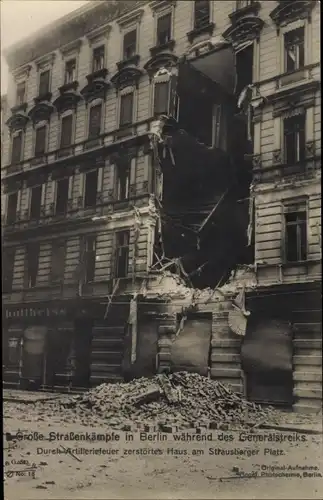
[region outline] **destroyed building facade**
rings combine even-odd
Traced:
[[[236,391],[245,392],[250,399],[314,407],[321,391],[318,369],[308,370],[307,364],[320,367],[318,322],[312,314],[314,293],[319,281],[320,222],[319,55],[319,6],[314,2],[189,1],[161,0],[147,1],[92,2],[7,52],[10,76],[4,146],[4,189],[6,204],[3,223],[4,259],[4,381],[18,385],[82,387],[162,370],[189,368],[231,384]],[[262,360],[269,343],[273,347],[272,359],[277,359],[277,345],[283,354],[274,367]]]

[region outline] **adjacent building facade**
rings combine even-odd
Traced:
[[[230,383],[239,391],[244,390],[251,399],[284,403],[314,406],[321,396],[320,363],[320,312],[315,302],[320,278],[320,168],[319,7],[317,2],[187,1],[142,1],[94,2],[57,22],[48,30],[9,50],[6,57],[11,71],[3,143],[3,215],[4,379],[10,384],[83,387],[136,374],[150,374],[173,365],[188,366],[185,358],[175,363],[169,348],[179,330],[194,342],[198,336],[208,353],[202,358],[203,371]],[[242,345],[228,319],[234,297],[245,286],[250,317]],[[282,344],[283,359],[273,367],[260,360],[267,346]],[[239,275],[232,289],[221,288],[238,267],[248,265],[248,281]],[[193,290],[212,289],[207,299],[192,299]],[[257,370],[253,361],[254,352],[260,361]],[[185,343],[173,353],[186,351]],[[281,376],[273,382],[275,369]],[[185,289],[191,292],[188,305]]]

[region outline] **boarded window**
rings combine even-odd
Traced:
[[[88,134],[89,139],[98,137],[100,135],[101,131],[101,123],[102,107],[101,103],[90,108],[89,119],[89,136]]]
[[[95,276],[96,249],[96,236],[87,236],[84,241],[84,263],[85,279],[85,283],[93,281]]]
[[[306,206],[304,203],[297,211],[293,211],[293,207],[286,209],[287,213],[285,213],[285,228],[286,232],[285,237],[285,249],[286,261],[289,262],[305,261],[307,258],[307,217]]]
[[[6,220],[7,224],[12,224],[16,222],[17,213],[18,193],[16,192],[8,195],[7,210],[7,216]]]
[[[129,249],[129,231],[124,231],[116,233],[116,251],[115,274],[115,278],[121,278],[126,277],[128,273]]]
[[[285,58],[285,72],[292,72],[304,67],[305,62],[304,55],[304,26],[295,30],[288,32],[284,36]]]
[[[65,65],[65,77],[64,81],[66,85],[67,84],[74,82],[76,79],[76,59],[72,59],[68,61],[67,61]]]
[[[129,93],[129,94],[121,96],[120,99],[120,126],[124,126],[129,125],[132,123],[133,119],[133,93]]]
[[[17,85],[16,100],[16,105],[20,105],[24,103],[25,102],[26,84],[25,82],[22,82]]]
[[[98,171],[94,169],[94,171],[87,172],[85,178],[85,187],[84,204],[85,208],[88,208],[96,206],[97,196]]]
[[[285,160],[288,165],[292,165],[305,159],[305,115],[299,115],[285,119],[284,124]]]
[[[32,220],[37,219],[39,219],[41,214],[41,209],[42,189],[42,185],[39,185],[32,188],[31,189],[31,196],[30,213],[30,217]]]
[[[208,25],[210,21],[210,4],[209,0],[195,0],[194,11],[194,28],[197,29],[202,28]]]
[[[12,142],[11,162],[12,164],[16,164],[21,161],[22,147],[22,131],[20,131],[13,137]]]
[[[92,71],[95,72],[100,70],[104,68],[105,49],[104,46],[102,46],[95,48],[93,51],[93,60]]]
[[[46,126],[43,126],[36,129],[35,144],[35,156],[41,156],[45,153],[46,149]]]
[[[7,249],[3,251],[2,271],[3,281],[3,290],[5,293],[9,293],[12,291],[13,277],[14,271],[15,253],[15,249],[13,248],[11,249]]]
[[[73,119],[73,115],[71,114],[62,118],[61,125],[61,134],[60,147],[62,148],[70,146],[72,142],[72,133]]]
[[[126,60],[130,58],[136,54],[137,33],[136,29],[129,32],[124,35],[123,44],[123,59]]]
[[[129,195],[130,177],[130,163],[119,165],[118,165],[116,169],[117,179],[117,200],[120,201],[128,199]]]
[[[169,87],[170,83],[168,82],[162,82],[158,83],[155,83],[154,90],[154,115],[164,114],[168,115],[169,99]]]
[[[163,45],[170,41],[171,39],[171,27],[172,17],[171,12],[167,14],[162,16],[158,18],[157,25],[157,45]]]
[[[39,78],[39,96],[43,96],[47,94],[49,92],[50,88],[50,70],[46,70],[46,71],[41,72]]]
[[[69,178],[64,178],[57,181],[56,196],[56,213],[57,215],[61,214],[65,214],[67,211],[68,198],[69,190]]]
[[[66,249],[66,241],[54,241],[52,245],[51,271],[51,280],[53,283],[58,282],[63,282],[64,278],[65,263]]]
[[[29,288],[36,286],[37,280],[38,271],[39,263],[39,252],[40,250],[39,243],[34,243],[26,246],[26,286]]]

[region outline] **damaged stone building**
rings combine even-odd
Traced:
[[[322,398],[320,307],[320,110],[319,5],[312,1],[118,1],[91,2],[5,52],[10,71],[3,142],[2,189],[5,206],[3,212],[3,382],[20,387],[81,389],[107,381],[121,380],[162,371],[192,370],[229,384],[252,400],[316,410]]]

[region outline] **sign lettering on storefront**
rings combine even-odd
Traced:
[[[34,318],[41,317],[45,318],[52,317],[63,317],[67,315],[67,311],[65,307],[24,307],[22,308],[14,308],[6,309],[5,316],[8,319],[12,318],[17,319]]]

